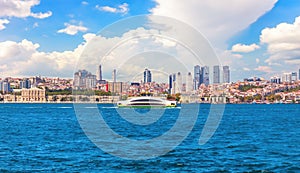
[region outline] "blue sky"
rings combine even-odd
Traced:
[[[286,72],[297,71],[300,67],[300,48],[299,31],[300,27],[295,20],[300,14],[300,0],[267,0],[263,2],[259,0],[247,0],[243,1],[231,0],[225,0],[221,2],[202,0],[204,1],[188,0],[183,2],[168,0],[146,0],[142,1],[126,0],[121,1],[69,0],[30,0],[20,6],[16,3],[4,0],[0,0],[0,37],[0,67],[1,77],[14,76],[27,76],[34,75],[72,77],[74,63],[72,57],[79,56],[84,45],[88,42],[88,38],[97,33],[107,26],[122,19],[138,15],[149,14],[167,16],[180,20],[194,27],[204,35],[210,42],[223,64],[231,67],[233,81],[240,80],[246,77],[255,76],[261,76],[266,78]]]

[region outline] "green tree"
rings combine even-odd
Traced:
[[[258,94],[254,96],[254,100],[262,100],[262,95],[260,94]]]

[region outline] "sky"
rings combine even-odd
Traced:
[[[209,44],[218,58],[220,65],[229,65],[231,70],[231,80],[235,81],[254,76],[268,78],[281,75],[286,72],[298,71],[300,67],[300,0],[225,0],[221,1],[207,0],[188,0],[184,1],[164,0],[145,0],[141,1],[127,0],[113,0],[109,1],[89,0],[26,0],[22,1],[16,0],[0,0],[0,78],[11,77],[41,76],[58,77],[72,77],[75,71],[80,68],[86,68],[95,74],[97,65],[101,63],[103,67],[104,78],[111,79],[111,73],[114,68],[120,69],[120,77],[132,73],[132,80],[147,67],[158,73],[156,77],[165,77],[172,72],[183,71],[179,64],[185,67],[186,71],[193,71],[193,66],[199,62],[192,60],[193,52],[198,50],[193,45],[202,43]],[[160,30],[159,26],[169,24],[176,29],[171,30],[165,29]],[[212,58],[210,54],[203,55],[200,64]],[[144,15],[164,16],[169,18],[162,20]],[[185,29],[193,32],[184,32],[182,25],[187,26]],[[203,41],[199,33],[208,41]],[[187,47],[193,50],[187,51]]]

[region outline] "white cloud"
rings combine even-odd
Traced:
[[[37,28],[39,25],[36,21],[33,25],[33,28]]]
[[[243,70],[246,71],[250,71],[252,70],[246,67],[244,67]]]
[[[299,65],[300,63],[300,16],[295,19],[294,23],[291,24],[287,23],[281,23],[276,26],[277,27],[271,28],[267,28],[263,29],[261,33],[260,38],[261,43],[266,44],[268,53],[270,56],[265,62],[269,64],[270,65],[289,65],[284,67],[294,68],[291,66],[295,65]]]
[[[81,4],[84,5],[88,5],[89,3],[85,1],[82,1]]]
[[[83,26],[82,26],[81,22],[79,25],[74,25],[67,23],[65,23],[66,28],[58,30],[57,32],[60,33],[64,33],[70,35],[74,35],[78,33],[79,32],[85,32],[89,29]]]
[[[10,41],[0,42],[0,71],[1,77],[14,76],[28,76],[32,75],[53,76],[72,77],[74,70],[85,69],[93,73],[96,73],[96,67],[99,63],[103,65],[103,72],[106,79],[110,79],[111,75],[112,69],[118,69],[117,79],[124,81],[135,79],[137,74],[141,74],[145,67],[158,71],[162,74],[164,82],[166,82],[168,74],[180,71],[184,74],[187,74],[187,70],[191,70],[193,65],[188,58],[194,55],[188,50],[184,51],[180,50],[180,56],[176,51],[184,48],[160,37],[156,37],[160,32],[156,30],[149,30],[142,28],[129,31],[118,37],[106,37],[90,33],[83,35],[85,41],[74,50],[61,52],[42,52],[38,50],[39,45],[27,40],[19,42]],[[157,76],[155,81],[161,81]],[[186,68],[188,64],[190,65],[188,69]]]
[[[256,58],[256,63],[259,63],[260,61],[260,59]]]
[[[72,51],[57,52],[53,52],[47,53],[38,51],[39,45],[25,39],[19,42],[10,41],[0,42],[0,71],[1,77],[16,76],[44,75],[49,76],[55,76],[70,77],[72,74],[76,63],[83,49],[83,45],[79,45],[77,48]]]
[[[248,27],[251,23],[255,22],[258,18],[273,8],[277,0],[267,0],[263,1],[259,0],[245,0],[241,1],[237,0],[224,0],[220,1],[202,0],[187,0],[183,1],[165,0],[155,0],[157,6],[150,11],[155,15],[167,16],[183,21],[195,27],[216,46],[220,48],[222,47],[226,47],[226,41],[235,34],[244,29]]]
[[[6,26],[4,26],[10,22],[10,21],[6,19],[0,19],[0,30],[2,30],[6,28]]]
[[[38,12],[40,13],[31,13],[30,15],[35,18],[42,19],[50,17],[52,14],[52,13],[53,12],[49,11],[45,13]]]
[[[40,2],[40,0],[28,0],[24,1],[14,0],[0,0],[0,17],[14,17],[23,18],[31,16],[36,18],[40,18],[40,19],[48,17],[52,15],[52,12],[50,11],[43,13],[42,12],[36,13],[31,12],[31,8],[34,6],[38,5]]]
[[[99,9],[97,10],[113,13],[118,13],[127,14],[129,10],[129,7],[127,3],[122,3],[124,4],[119,5],[117,8],[108,6],[102,6],[96,5],[96,9]]]
[[[258,66],[258,67],[254,69],[257,71],[268,73],[271,73],[272,72],[272,68],[269,66]]]
[[[242,44],[235,44],[237,45],[233,45],[232,48],[232,52],[248,53],[260,48],[261,47],[255,44],[248,45]]]

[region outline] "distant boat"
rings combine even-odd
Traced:
[[[120,108],[125,108],[123,107],[132,108],[170,108],[178,106],[176,101],[171,101],[164,99],[156,97],[133,97],[126,100],[117,102],[117,106]]]

